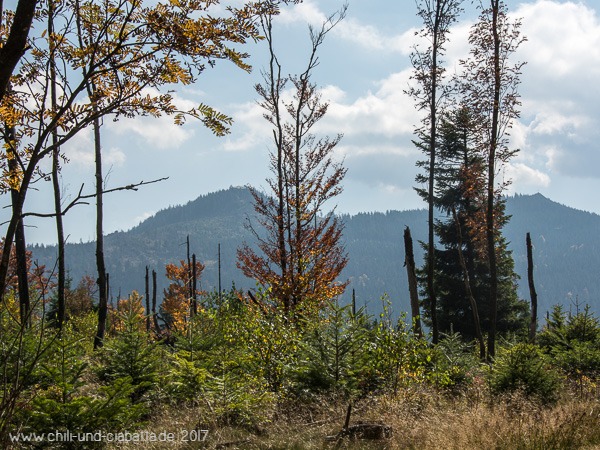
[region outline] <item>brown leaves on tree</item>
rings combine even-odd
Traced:
[[[328,102],[323,102],[317,85],[310,82],[311,75],[318,62],[317,51],[325,36],[345,15],[345,8],[327,19],[320,30],[311,29],[312,49],[304,72],[297,76],[281,77],[281,68],[273,48],[271,16],[262,16],[263,29],[271,54],[269,71],[264,74],[264,84],[256,87],[265,118],[273,127],[273,147],[270,157],[270,168],[274,178],[267,180],[269,192],[265,194],[251,188],[260,227],[248,224],[256,238],[258,251],[246,244],[238,250],[238,266],[246,276],[255,279],[260,286],[266,289],[275,306],[286,314],[313,310],[321,307],[325,302],[341,295],[347,284],[336,281],[348,260],[341,241],[343,226],[332,212],[325,212],[326,202],[340,194],[346,169],[333,159],[333,153],[342,136],[317,138],[311,130],[327,112]],[[289,81],[292,85],[293,95],[290,101],[282,101],[282,93]]]
[[[190,290],[190,284],[193,272],[192,268],[185,260],[181,260],[179,265],[170,263],[165,266],[166,276],[171,282],[168,287],[164,292],[164,299],[161,306],[164,318],[169,326],[174,331],[184,331],[191,315],[191,308],[192,296]],[[199,262],[196,262],[196,276],[199,279],[205,266]],[[196,295],[202,295],[203,291],[197,290]]]

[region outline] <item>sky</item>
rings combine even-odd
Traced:
[[[425,208],[424,202],[415,194],[416,161],[423,157],[411,142],[420,117],[412,99],[406,94],[412,70],[409,57],[416,42],[415,32],[420,26],[414,0],[349,0],[346,18],[332,30],[319,50],[319,64],[312,77],[331,106],[317,129],[321,136],[344,134],[335,154],[348,170],[343,182],[344,192],[331,205],[340,213],[350,213]],[[522,19],[522,33],[528,38],[513,58],[526,63],[521,78],[521,116],[511,131],[511,147],[521,150],[504,169],[503,176],[512,182],[508,193],[532,194],[539,192],[550,199],[579,209],[600,213],[600,73],[600,0],[569,1],[555,0],[520,1],[506,0],[512,17]],[[105,232],[129,229],[164,208],[189,202],[201,195],[235,186],[252,185],[264,189],[269,175],[270,128],[262,116],[254,85],[262,81],[261,72],[267,61],[265,44],[258,42],[245,47],[254,70],[249,74],[226,62],[219,62],[214,69],[208,69],[193,86],[177,89],[174,96],[183,107],[205,103],[235,119],[229,135],[218,139],[200,124],[189,121],[183,126],[172,125],[172,118],[137,118],[113,122],[109,117],[104,121],[102,135],[107,188],[167,177],[166,181],[145,186],[134,192],[118,192],[105,196]],[[297,74],[306,64],[309,39],[307,24],[317,25],[343,5],[343,0],[306,0],[301,4],[286,8],[276,20],[274,40],[284,73]],[[65,203],[74,197],[82,183],[86,192],[94,190],[92,130],[85,130],[64,149],[69,160],[62,173]],[[459,60],[468,55],[468,32],[476,16],[469,0],[465,0],[466,13],[453,28],[445,59],[450,74],[457,70]],[[73,208],[64,219],[69,242],[94,240],[94,211],[92,205]],[[55,242],[53,220],[28,220],[28,242],[51,244]],[[51,210],[51,187],[48,183],[29,195],[25,210],[45,213]]]

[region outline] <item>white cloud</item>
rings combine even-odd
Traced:
[[[147,211],[137,216],[133,219],[133,224],[135,224],[131,226],[134,226],[140,223],[153,216],[157,212],[149,212]],[[128,228],[130,227],[125,227]]]
[[[523,32],[528,38],[528,42],[524,44],[521,53],[526,61],[537,71],[541,71],[546,78],[564,78],[572,75],[581,76],[588,78],[597,76],[600,72],[600,26],[596,12],[582,3],[552,1],[548,0],[539,0],[533,3],[524,3],[515,11],[514,16],[523,18]]]
[[[369,156],[392,155],[403,157],[415,157],[421,153],[413,146],[407,147],[397,144],[386,142],[382,142],[377,144],[355,145],[345,145],[343,140],[342,142],[338,147],[339,153],[344,156],[350,158]]]
[[[93,168],[95,165],[95,157],[93,147],[91,147],[84,149],[79,147],[69,149],[66,154],[70,161],[71,162],[76,165],[83,168]],[[104,148],[102,155],[102,162],[105,167],[115,166],[116,167],[122,167],[126,161],[126,155],[120,148],[111,148],[107,150]]]
[[[509,163],[506,168],[506,178],[512,181],[510,188],[510,192],[527,192],[532,190],[536,191],[541,188],[546,188],[550,186],[551,179],[549,175],[541,171],[522,163],[517,162],[515,163]]]
[[[327,19],[325,14],[321,12],[317,5],[312,0],[305,0],[305,1],[290,8],[286,8],[282,9],[280,14],[277,18],[277,22],[285,24],[306,23],[315,26],[319,26]]]
[[[234,125],[232,129],[232,133],[225,138],[221,146],[223,150],[232,152],[245,151],[249,151],[261,146],[265,146],[272,132],[268,122],[263,117],[264,109],[256,102],[248,102],[234,106],[233,119],[234,117]]]
[[[124,152],[119,148],[114,147],[109,149],[103,156],[103,161],[106,165],[123,166],[126,160],[126,156]]]
[[[351,103],[332,102],[329,108],[327,118],[327,132],[343,132],[345,136],[368,135],[378,135],[388,138],[404,135],[412,135],[414,125],[419,121],[419,114],[415,110],[411,99],[403,92],[408,88],[410,81],[410,69],[390,75],[377,83],[380,88],[375,92],[368,92]]]
[[[383,35],[375,26],[363,24],[353,18],[347,18],[340,23],[333,31],[338,37],[367,49],[385,52],[396,52],[405,55],[409,55],[418,38],[415,36],[416,28],[411,28],[400,34],[389,36]]]
[[[595,87],[600,70],[600,23],[596,11],[585,4],[566,1],[537,0],[519,5],[511,16],[522,18],[522,32],[528,39],[519,50],[517,58],[528,63],[523,68],[521,91],[523,96],[522,118],[514,125],[512,143],[523,150],[517,160],[540,173],[527,172],[524,167],[513,168],[516,175],[542,187],[550,187],[546,172],[552,175],[552,185],[556,184],[560,176],[577,177],[600,177],[595,167],[599,159],[596,143],[599,137],[600,92]],[[515,187],[522,187],[523,183],[515,181]]]
[[[399,34],[389,36],[381,33],[376,25],[365,24],[353,17],[345,17],[331,32],[342,40],[358,45],[363,48],[383,52],[395,52],[405,55],[409,54],[417,39],[415,35],[417,28],[411,28]],[[280,23],[288,25],[297,23],[308,24],[315,27],[319,27],[328,19],[328,14],[324,13],[313,1],[305,0],[305,1],[290,8],[283,9],[277,20]]]
[[[158,118],[138,117],[138,118],[119,120],[110,127],[118,134],[123,136],[133,134],[140,138],[149,146],[157,149],[166,150],[175,150],[191,138],[195,134],[190,128],[190,123],[184,126],[174,125],[172,117],[167,116]]]
[[[555,109],[547,103],[540,107],[533,121],[530,126],[532,133],[543,135],[550,135],[562,133],[570,134],[589,124],[591,119],[579,113],[566,114],[571,110],[573,105],[562,104],[562,107]]]
[[[333,85],[328,85],[323,87],[320,91],[323,101],[330,103],[338,103],[343,101],[347,97],[347,93],[337,86]]]
[[[89,127],[79,132],[64,145],[62,149],[65,155],[71,163],[82,166],[89,166],[93,165],[94,159],[92,133],[92,129]]]
[[[128,119],[121,119],[116,122],[111,122],[107,124],[110,130],[121,136],[125,135],[132,134],[141,139],[150,147],[163,150],[175,150],[193,137],[194,133],[192,128],[197,119],[189,119],[186,124],[182,126],[174,124],[172,116],[164,115],[158,118],[150,117],[136,117]],[[172,93],[173,99],[173,103],[179,110],[183,111],[190,110],[198,105],[196,103]],[[160,93],[154,89],[148,89],[141,93],[144,95],[156,96]]]
[[[344,143],[355,138],[363,138],[376,135],[381,137],[379,141],[400,136],[412,136],[414,124],[418,122],[419,117],[410,99],[404,92],[409,82],[410,70],[393,74],[377,83],[378,91],[369,92],[353,100],[348,101],[348,94],[336,85],[327,85],[321,90],[322,100],[330,103],[327,114],[315,128],[315,133],[333,136],[339,133],[344,134]],[[226,140],[222,148],[229,151],[246,151],[261,145],[268,145],[271,134],[271,127],[263,117],[263,110],[255,101],[237,105],[234,115],[236,130]],[[284,101],[290,101],[294,92],[290,88],[281,95]],[[375,148],[367,144],[364,148]]]

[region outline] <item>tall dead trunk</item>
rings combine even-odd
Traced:
[[[193,275],[191,258],[190,251],[190,245],[189,234],[186,238],[186,249],[187,269],[186,282],[187,286],[189,309],[190,313],[190,317],[193,317],[194,313],[193,306]]]
[[[431,324],[432,340],[435,345],[439,340],[439,329],[437,313],[437,296],[434,279],[436,262],[435,241],[435,195],[438,131],[438,116],[450,91],[446,85],[444,76],[445,70],[443,59],[445,52],[445,45],[448,41],[451,26],[456,20],[461,11],[461,0],[416,0],[417,14],[423,21],[423,27],[417,34],[429,44],[426,50],[421,50],[416,46],[410,56],[413,67],[413,79],[417,81],[418,87],[409,88],[408,92],[417,102],[417,108],[426,114],[417,132],[420,142],[416,145],[428,155],[428,161],[423,161],[423,165],[426,169],[426,175],[417,175],[417,181],[428,186],[419,193],[428,203],[428,229],[426,263],[426,293],[431,313]]]
[[[146,326],[146,331],[149,332],[151,327],[150,314],[151,316],[150,303],[149,280],[149,269],[146,265],[145,272],[145,304]]]
[[[222,303],[222,294],[221,273],[221,245],[219,242],[218,247],[218,304],[219,308],[221,307]]]
[[[17,267],[17,274],[19,295],[20,315],[21,323],[28,327],[31,325],[31,311],[30,296],[28,280],[27,254],[23,221],[21,218],[18,223],[15,235],[15,252]],[[13,191],[13,198],[18,197],[18,193]]]
[[[531,237],[529,232],[527,232],[526,236],[528,280],[531,302],[531,317],[529,331],[529,340],[531,343],[535,343],[537,328],[538,300],[534,282],[533,271],[534,267]]]
[[[96,262],[98,277],[97,281],[99,294],[98,313],[98,320],[97,333],[94,340],[94,349],[102,347],[106,328],[106,323],[108,312],[108,302],[107,277],[104,254],[103,227],[103,185],[102,162],[100,132],[100,123],[99,119],[95,119],[93,124],[94,134],[95,161],[96,201]]]
[[[420,311],[418,293],[418,286],[415,269],[413,242],[410,229],[407,225],[404,231],[405,261],[405,266],[407,271],[410,299],[412,320],[413,326],[413,331],[415,335],[422,337],[422,330],[420,318]]]
[[[54,198],[55,217],[57,237],[57,285],[56,289],[57,303],[57,315],[56,319],[59,330],[62,330],[65,319],[66,309],[66,299],[65,295],[66,283],[65,244],[64,230],[62,212],[60,187],[59,176],[59,153],[57,148],[53,153],[52,179]],[[55,135],[52,137],[54,142]]]
[[[191,298],[192,306],[192,317],[196,315],[198,310],[197,299],[197,273],[196,260],[196,256],[194,253],[192,256],[192,294]]]
[[[152,315],[155,329],[155,333],[160,334],[160,328],[156,311],[157,295],[157,274],[154,269],[152,272]]]
[[[427,269],[427,293],[430,301],[432,334],[432,340],[433,344],[437,344],[439,340],[439,329],[437,317],[437,296],[435,290],[434,276],[435,274],[435,256],[434,207],[436,154],[437,130],[438,86],[439,82],[438,77],[438,60],[441,14],[441,2],[437,0],[434,20],[432,37],[431,72],[430,86],[431,90],[431,100],[429,106],[429,137],[428,148],[429,152],[428,185],[427,199],[428,205],[428,236]]]

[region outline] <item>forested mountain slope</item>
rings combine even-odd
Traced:
[[[202,289],[211,290],[217,287],[218,244],[221,244],[222,288],[227,289],[233,284],[242,289],[255,288],[253,281],[245,278],[236,266],[236,249],[243,242],[254,242],[253,234],[244,226],[254,217],[251,194],[244,188],[232,188],[203,196],[185,205],[172,207],[159,212],[129,231],[112,233],[105,238],[105,252],[113,297],[126,295],[133,290],[144,291],[145,265],[158,272],[159,294],[167,283],[164,273],[164,264],[186,258],[186,239],[189,234],[191,251],[206,267],[202,275]],[[526,280],[525,233],[530,231],[534,245],[535,279],[542,313],[558,302],[575,308],[575,302],[591,304],[595,311],[599,311],[600,281],[600,216],[563,206],[538,194],[509,197],[506,212],[513,216],[504,230],[515,260],[517,274],[521,275],[520,296],[529,300]],[[382,293],[388,293],[396,312],[408,310],[408,292],[404,262],[403,229],[409,225],[413,234],[417,264],[421,264],[422,254],[417,241],[426,238],[426,210],[380,212],[341,216],[345,224],[344,237],[349,261],[342,278],[351,280],[344,300],[348,301],[354,287],[359,306],[366,304],[371,312],[378,312]],[[75,284],[85,273],[95,276],[94,243],[67,244],[67,265]],[[37,246],[32,248],[34,255],[43,265],[52,266],[56,251],[54,247]]]

